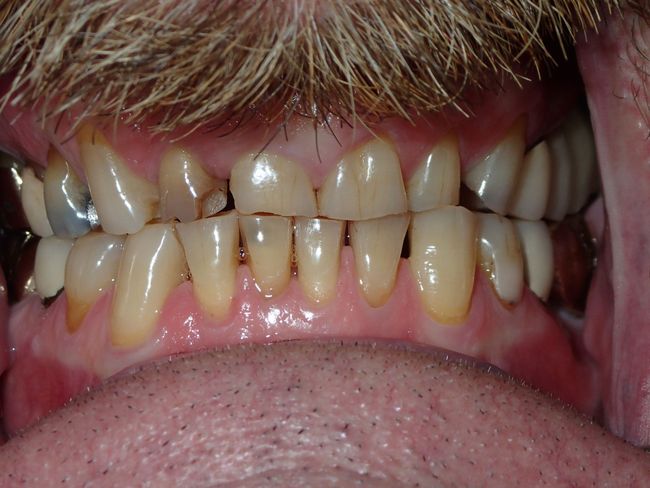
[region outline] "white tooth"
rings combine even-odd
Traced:
[[[34,271],[35,289],[41,298],[47,298],[55,296],[64,286],[65,269],[67,257],[74,241],[54,236],[49,236],[40,240],[37,247],[34,265]]]
[[[396,215],[371,220],[350,222],[350,242],[355,258],[355,265],[361,291],[369,305],[373,307],[379,307],[387,302],[392,292],[395,282],[398,266],[409,221],[409,215]]]
[[[335,297],[340,261],[340,254],[343,242],[343,234],[346,222],[326,219],[314,219],[298,217],[295,220],[295,243],[298,273],[298,280],[304,293],[316,303],[324,304],[329,302]]]
[[[236,275],[239,263],[239,230],[236,211],[223,215],[182,224],[176,224],[176,228],[183,246],[192,278],[194,295],[204,311],[214,320],[222,320],[228,315],[233,297],[235,293]]]
[[[409,262],[425,311],[437,322],[451,324],[462,322],[468,313],[473,289],[476,259],[477,224],[475,214],[462,207],[443,207],[425,212],[413,214],[409,231],[410,253]]]
[[[567,213],[569,206],[573,175],[572,174],[572,160],[566,135],[563,132],[557,131],[547,139],[552,156],[551,177],[549,193],[549,197],[545,213],[545,217],[550,220],[559,221],[563,220]]]
[[[44,197],[48,219],[55,234],[60,237],[75,238],[83,235],[90,231],[91,224],[88,218],[88,208],[91,203],[89,190],[86,185],[82,182],[68,163],[56,150],[51,149],[48,155],[48,164],[44,177]]]
[[[171,146],[162,156],[159,174],[160,208],[162,221],[168,221],[175,218],[182,222],[188,222],[193,221],[201,217],[201,200],[208,195],[215,185],[215,179],[208,175],[195,158],[182,148]]]
[[[567,140],[572,157],[572,161],[574,166],[573,175],[573,184],[571,192],[568,212],[572,214],[579,212],[587,202],[590,195],[593,189],[593,180],[597,178],[597,161],[595,145],[593,133],[587,116],[577,110],[572,113],[564,124]]]
[[[117,235],[137,233],[145,224],[156,216],[158,212],[158,189],[154,184],[134,173],[111,147],[99,130],[95,130],[88,126],[83,126],[80,131],[78,141],[82,160],[84,165],[89,187],[102,227],[105,232]]]
[[[520,244],[512,222],[506,218],[493,214],[477,214],[479,225],[479,254],[480,266],[490,279],[498,296],[507,304],[515,304],[521,299],[524,283],[524,264]]]
[[[141,345],[149,339],[155,327],[164,304],[170,292],[186,279],[187,271],[183,249],[176,237],[171,224],[154,224],[146,226],[138,232],[126,238],[123,253],[120,261],[111,312],[111,338],[113,346],[122,347],[133,347]]]
[[[317,215],[317,209],[314,191],[308,176],[300,165],[292,161],[276,155],[263,153],[259,155],[248,155],[239,160],[231,170],[230,189],[234,199],[237,211],[244,214],[252,214],[258,212],[270,213],[287,216],[304,216],[313,217]]]
[[[268,297],[277,296],[285,290],[289,283],[291,270],[292,240],[292,222],[290,218],[274,216],[240,216],[239,220],[241,233],[248,258],[248,263],[257,286],[261,293]]]
[[[227,181],[218,179],[219,180],[215,180],[215,187],[203,198],[201,206],[201,216],[204,218],[216,215],[224,209],[227,204],[228,195]]]
[[[320,215],[337,220],[365,220],[389,215],[404,214],[407,210],[407,200],[402,177],[399,159],[391,143],[378,139],[374,139],[368,143],[346,155],[328,175],[317,193]]]
[[[110,288],[115,281],[125,238],[121,236],[115,236],[101,232],[92,232],[76,240],[69,254],[65,271],[65,291],[67,302],[67,328],[71,333],[76,331],[81,325],[88,311],[103,292]]]
[[[508,208],[510,200],[518,182],[519,175],[524,156],[525,146],[526,125],[524,119],[520,118],[511,128],[502,140],[475,165],[463,174],[463,181],[468,188],[476,193],[488,208],[496,213],[505,214]]]
[[[509,214],[526,220],[539,220],[543,218],[548,201],[549,194],[552,162],[550,150],[546,141],[542,141],[533,148],[526,154],[521,171],[519,182],[514,191],[510,206]]]
[[[32,233],[42,237],[46,237],[54,235],[48,219],[44,199],[44,187],[43,182],[36,177],[32,169],[27,167],[22,171],[21,201],[25,215],[30,226]]]
[[[460,158],[457,138],[453,136],[448,136],[436,144],[409,180],[407,188],[407,193],[410,211],[415,212],[423,211],[447,205],[457,205],[459,201],[460,179]]]
[[[546,224],[540,221],[533,222],[527,221],[513,220],[519,238],[524,257],[525,277],[527,283],[530,289],[541,299],[546,301],[552,288],[554,267],[553,248],[552,242],[549,230]]]

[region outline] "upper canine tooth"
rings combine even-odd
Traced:
[[[290,218],[275,216],[256,216],[239,216],[241,234],[248,257],[248,263],[257,286],[262,294],[268,297],[280,295],[289,284],[291,269],[292,241],[292,222]]]
[[[573,184],[571,192],[568,212],[572,214],[578,212],[586,203],[593,189],[593,181],[597,176],[597,159],[594,138],[588,117],[577,110],[570,114],[564,125],[568,144],[572,155],[572,160],[574,165],[573,178]]]
[[[83,235],[91,230],[91,223],[88,217],[88,208],[92,205],[88,188],[79,178],[66,160],[54,149],[50,149],[48,156],[48,164],[44,177],[44,197],[48,219],[55,234],[60,237],[75,238]]]
[[[34,271],[35,289],[41,298],[47,298],[55,296],[64,286],[64,282],[66,262],[69,253],[74,241],[54,236],[49,236],[40,240],[37,247],[34,266]]]
[[[236,274],[239,263],[239,230],[236,211],[228,214],[175,225],[184,249],[192,278],[194,294],[204,311],[215,320],[221,320],[227,316],[235,292],[236,280]]]
[[[119,265],[111,312],[111,336],[112,344],[119,347],[132,347],[141,345],[148,340],[153,331],[165,301],[171,291],[186,279],[187,271],[183,249],[176,237],[171,224],[152,224],[146,226],[137,233],[127,236]]]
[[[81,128],[78,137],[78,141],[89,187],[103,230],[112,234],[131,234],[139,231],[149,221],[157,215],[159,196],[157,186],[145,179],[135,174],[111,147],[100,131],[86,125]]]
[[[552,239],[548,227],[544,222],[538,221],[528,221],[514,220],[513,222],[519,238],[524,257],[525,273],[526,282],[531,290],[542,300],[547,300],[553,284],[554,263]]]
[[[37,178],[31,168],[27,167],[22,171],[21,201],[24,212],[33,234],[43,237],[54,235],[49,221],[47,217],[44,195],[44,186],[42,181]]]
[[[317,193],[319,209],[319,215],[334,219],[356,221],[406,213],[408,207],[398,155],[390,142],[379,139],[373,140],[346,155],[328,175]]]
[[[298,272],[298,280],[304,293],[316,303],[325,304],[334,299],[338,277],[340,261],[340,254],[343,243],[343,235],[346,222],[326,219],[316,219],[297,217],[295,221],[295,244]]]
[[[125,237],[106,234],[102,232],[93,232],[85,235],[75,241],[68,257],[65,272],[65,291],[67,302],[67,328],[72,333],[79,329],[88,311],[102,293],[112,286],[116,277]]]
[[[160,207],[162,221],[168,221],[175,218],[182,222],[189,222],[201,218],[201,201],[212,189],[215,185],[215,179],[208,175],[195,158],[182,148],[172,146],[162,155],[159,173]]]
[[[239,160],[231,170],[230,189],[234,198],[236,210],[243,214],[252,214],[258,212],[271,213],[286,216],[302,216],[313,217],[317,215],[317,209],[314,191],[308,176],[299,164],[276,155],[263,153],[256,156],[250,155],[246,156]]]
[[[463,181],[468,188],[475,192],[489,209],[497,213],[505,214],[519,177],[520,168],[523,161],[525,148],[526,122],[521,118],[516,121],[502,140],[495,146],[477,164],[463,173]]]
[[[368,304],[373,307],[378,307],[386,303],[392,291],[395,281],[398,266],[409,221],[408,215],[396,215],[371,220],[350,222],[350,243],[354,253],[356,270],[358,275],[360,288]]]
[[[529,151],[525,156],[518,185],[516,187],[511,201],[509,214],[526,220],[538,220],[542,219],[546,210],[549,195],[551,172],[551,154],[547,141],[542,141]]]
[[[460,179],[460,158],[457,138],[453,136],[447,136],[435,145],[425,158],[409,180],[407,187],[409,210],[413,212],[423,211],[447,205],[457,205],[459,201]]]
[[[545,213],[545,217],[550,220],[559,221],[563,220],[567,213],[569,208],[571,188],[573,183],[572,158],[567,138],[563,131],[555,131],[548,139],[552,163],[549,196]]]
[[[479,250],[480,266],[490,279],[498,296],[505,302],[509,304],[516,304],[520,299],[523,291],[524,277],[524,266],[521,247],[512,222],[505,218],[494,214],[477,214],[479,225]]]
[[[476,258],[477,221],[473,213],[462,207],[444,207],[421,213],[417,213],[412,216],[409,233],[410,251],[409,263],[414,277],[426,312],[437,322],[453,324],[461,322],[467,315],[470,305],[474,281]]]

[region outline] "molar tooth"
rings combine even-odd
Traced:
[[[30,226],[32,233],[42,237],[47,237],[53,235],[53,233],[47,214],[44,197],[44,186],[42,181],[37,178],[31,168],[26,167],[22,173],[21,201],[25,215]]]
[[[521,247],[512,222],[505,218],[494,214],[477,214],[479,225],[479,254],[480,266],[490,279],[496,292],[500,299],[509,304],[516,304],[520,299],[523,291],[524,279],[524,266]]]
[[[526,220],[539,220],[543,218],[548,201],[551,175],[551,154],[547,141],[542,141],[529,151],[525,156],[521,171],[519,182],[514,191],[510,206],[509,214]]]
[[[390,142],[379,139],[374,139],[361,147],[345,155],[335,168],[329,173],[317,194],[320,215],[334,219],[355,221],[372,219],[388,215],[404,214],[407,210],[407,199],[404,187],[398,155]]]
[[[551,153],[551,176],[549,193],[549,197],[545,213],[545,217],[550,220],[559,221],[563,220],[568,211],[573,178],[572,169],[572,159],[567,138],[564,132],[560,131],[556,131],[547,139]]]
[[[15,230],[28,228],[29,224],[24,214],[20,196],[22,184],[22,179],[21,174],[26,164],[10,154],[0,151],[0,228]]]
[[[335,296],[340,262],[340,254],[343,243],[343,235],[346,222],[335,220],[298,217],[295,220],[295,244],[298,272],[298,280],[304,293],[316,303],[326,304]]]
[[[286,216],[302,216],[313,217],[317,215],[317,209],[315,195],[309,178],[303,169],[297,163],[276,155],[263,153],[256,157],[252,155],[245,156],[236,163],[231,172],[230,187],[237,211],[243,214],[252,214],[258,212],[271,213]]]
[[[160,208],[162,221],[168,221],[175,218],[182,222],[188,222],[193,221],[201,217],[202,206],[201,201],[205,196],[209,194],[215,185],[215,179],[208,175],[195,158],[182,148],[172,146],[166,151],[161,159],[159,174]]]
[[[436,144],[408,181],[407,191],[409,210],[413,212],[423,211],[447,205],[457,205],[459,201],[460,179],[460,160],[457,137],[448,136]]]
[[[229,212],[228,214],[175,225],[185,252],[191,275],[193,284],[194,295],[205,312],[215,320],[222,320],[227,316],[235,292],[236,280],[236,274],[239,263],[239,231],[236,212]]]
[[[390,296],[394,285],[405,236],[409,222],[409,215],[398,215],[363,221],[350,222],[350,241],[355,257],[355,265],[359,280],[359,286],[368,304],[373,307],[378,307],[384,304]]]
[[[413,214],[409,231],[410,251],[409,264],[417,284],[423,305],[427,313],[438,322],[451,324],[461,322],[466,316],[469,310],[473,287],[476,262],[477,223],[475,215],[465,208],[451,206]]]
[[[530,289],[542,300],[546,301],[550,293],[553,282],[554,262],[552,241],[548,227],[544,222],[538,221],[528,221],[514,220],[513,222],[520,241],[524,259],[525,279]]]
[[[524,157],[526,125],[524,119],[520,118],[513,125],[503,139],[476,164],[463,174],[463,181],[467,187],[476,193],[490,210],[500,214],[505,214],[518,180],[521,165]]]
[[[88,208],[92,205],[88,188],[79,178],[66,160],[54,149],[50,149],[48,156],[48,165],[45,171],[44,180],[44,197],[47,215],[53,231],[58,237],[75,238],[83,235],[90,231],[91,223],[88,217]]]
[[[241,233],[248,258],[248,263],[257,286],[262,294],[268,297],[280,295],[289,284],[291,269],[292,239],[292,222],[290,218],[275,216],[253,216],[240,216],[239,220]]]
[[[34,273],[35,287],[37,292],[41,298],[47,298],[55,296],[64,286],[64,281],[66,262],[69,253],[74,241],[54,236],[50,236],[44,238],[39,241],[35,256]]]
[[[115,236],[101,232],[92,232],[76,240],[69,254],[65,271],[65,288],[67,303],[67,327],[69,332],[73,333],[79,328],[88,311],[102,293],[112,286],[115,281],[124,243],[124,236]]]
[[[568,214],[577,213],[586,204],[593,189],[593,180],[597,178],[597,158],[593,132],[591,128],[588,116],[577,110],[570,114],[564,125],[568,144],[574,166],[573,175],[573,183],[570,195]]]
[[[148,340],[153,331],[165,301],[172,290],[186,279],[187,271],[183,249],[176,237],[171,224],[152,224],[146,226],[137,233],[127,236],[119,266],[111,312],[111,338],[113,346],[122,347],[133,347],[141,345]]]
[[[134,173],[111,147],[99,130],[95,130],[89,126],[83,126],[79,132],[78,141],[90,191],[104,232],[120,235],[137,233],[149,221],[157,215],[158,209],[158,189],[154,184]]]

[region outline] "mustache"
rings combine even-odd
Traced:
[[[412,1],[374,0],[361,1],[329,0],[247,1],[107,0],[94,2],[83,0],[6,0],[0,8],[0,75],[11,76],[11,84],[1,101],[29,107],[38,104],[43,121],[83,106],[81,117],[113,115],[129,122],[149,123],[153,131],[169,131],[179,126],[190,126],[225,117],[241,121],[257,112],[286,117],[296,112],[325,123],[332,114],[344,119],[352,115],[376,118],[434,112],[452,104],[462,109],[463,93],[469,88],[482,89],[496,80],[524,81],[521,66],[541,77],[561,58],[566,58],[579,32],[596,27],[604,14],[624,7],[620,1],[576,0]],[[625,2],[625,7],[643,8],[640,2]]]

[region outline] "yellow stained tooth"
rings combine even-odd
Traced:
[[[241,234],[247,254],[248,263],[257,286],[262,294],[268,297],[278,296],[285,290],[289,283],[291,272],[292,236],[292,218],[273,216],[246,216],[240,215],[239,220]]]
[[[460,179],[460,158],[457,138],[453,136],[447,136],[437,143],[426,156],[418,168],[408,181],[407,192],[410,211],[415,212],[428,210],[442,206],[457,205],[459,201]]]
[[[65,270],[65,291],[67,302],[67,330],[72,333],[79,329],[88,311],[103,292],[112,286],[116,278],[125,238],[121,236],[115,236],[101,232],[91,232],[76,240],[69,254]]]
[[[22,173],[21,198],[22,207],[32,232],[41,237],[47,237],[53,235],[53,231],[49,222],[47,215],[44,197],[44,185],[42,181],[38,179],[31,168],[25,168]]]
[[[551,169],[552,164],[550,148],[546,141],[542,141],[534,147],[526,154],[521,170],[520,179],[511,200],[509,214],[526,220],[538,220],[543,218],[548,201],[550,187]]]
[[[525,275],[526,282],[531,290],[542,300],[546,301],[550,293],[553,282],[554,265],[553,246],[551,236],[547,225],[541,221],[528,221],[514,220],[513,222],[519,238],[524,255]]]
[[[84,124],[80,130],[78,136],[78,143],[91,195],[103,230],[108,233],[118,235],[136,233],[158,214],[159,195],[157,186],[133,172],[113,149],[100,131]]]
[[[397,215],[364,221],[350,222],[350,242],[355,258],[355,264],[361,291],[369,305],[373,307],[379,307],[387,302],[394,287],[398,266],[409,221],[408,215]]]
[[[239,263],[239,232],[237,212],[230,212],[224,215],[176,225],[177,232],[184,248],[192,278],[194,294],[202,308],[213,320],[222,320],[228,315],[235,292],[236,280],[236,275]]]
[[[356,221],[406,213],[408,208],[406,193],[404,188],[399,159],[394,147],[389,142],[379,139],[374,139],[361,147],[346,154],[334,169],[330,172],[317,192],[319,215],[334,219]]]
[[[70,239],[61,238],[54,236],[50,236],[41,239],[38,244],[35,257],[34,268],[34,273],[35,289],[41,298],[45,298],[54,297],[64,286],[64,282],[66,262],[69,253],[73,243]]]
[[[443,207],[413,215],[409,232],[410,251],[409,264],[417,285],[423,305],[428,315],[438,322],[448,324],[460,323],[464,320],[469,310],[473,288],[476,262],[477,224],[475,214],[462,207]]]
[[[304,293],[316,303],[325,304],[331,301],[335,295],[340,263],[340,254],[343,242],[343,234],[345,227],[345,222],[334,220],[297,217],[295,221],[295,243],[298,272],[298,280]]]
[[[187,269],[183,249],[176,237],[171,224],[153,224],[146,226],[138,232],[126,238],[123,253],[120,261],[111,312],[111,336],[112,344],[117,347],[137,347],[149,340],[157,322],[163,306],[170,292],[186,279]]]
[[[271,213],[286,216],[302,216],[313,217],[317,215],[316,200],[310,179],[299,164],[277,155],[263,153],[258,155],[248,155],[239,160],[231,170],[230,189],[234,198],[236,210],[242,214],[252,214],[258,212]]]

